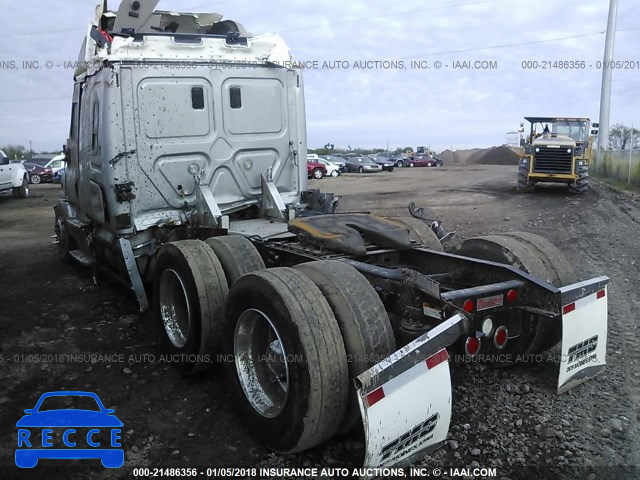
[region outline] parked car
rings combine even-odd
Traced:
[[[348,159],[347,164],[347,171],[352,172],[366,173],[373,172],[378,172],[382,171],[382,167],[376,163],[371,159],[367,157],[356,157]]]
[[[66,168],[66,158],[65,154],[61,154],[50,160],[50,161],[46,166],[46,168],[51,168],[52,171],[54,175],[61,170],[65,168]]]
[[[34,184],[46,183],[51,181],[53,176],[53,169],[46,166],[52,161],[49,159],[34,158],[23,163],[24,167],[28,173],[29,177],[29,183]]]
[[[395,164],[394,160],[384,155],[378,155],[372,160],[376,163],[381,166],[383,171],[387,171],[391,172],[394,170]]]
[[[4,152],[0,149],[0,192],[11,190],[14,197],[21,198],[28,198],[29,194],[29,189],[28,174],[22,164],[18,163],[11,163],[9,159]]]
[[[436,157],[429,155],[416,155],[412,161],[413,165],[411,166],[422,167],[439,167],[443,166],[443,161]]]
[[[342,169],[343,168],[339,165],[331,162],[323,158],[319,158],[321,159],[316,160],[316,162],[325,165],[325,166],[327,170],[326,176],[338,177],[339,176]]]
[[[53,175],[52,182],[58,184],[62,184],[63,180],[64,180],[64,176],[66,173],[66,167],[64,168]]]
[[[402,167],[409,166],[410,163],[412,159],[408,154],[404,153],[400,153],[393,156],[392,159],[395,165],[395,166],[400,168]]]
[[[340,156],[334,155],[324,155],[320,158],[322,158],[330,162],[339,166],[341,170],[345,171],[344,170],[346,166],[347,160],[344,158]]]
[[[308,178],[322,179],[327,173],[327,169],[325,165],[321,163],[319,163],[312,161],[308,161],[307,164]]]

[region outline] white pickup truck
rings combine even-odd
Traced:
[[[13,196],[19,198],[28,198],[29,194],[29,186],[28,175],[24,166],[20,163],[10,163],[10,160],[2,150],[0,150],[0,192],[12,190]]]

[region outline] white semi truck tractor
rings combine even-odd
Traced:
[[[456,253],[444,252],[440,224],[428,222],[413,208],[403,219],[336,213],[337,197],[307,188],[305,110],[302,75],[283,40],[277,35],[251,35],[242,25],[214,13],[200,14],[156,10],[158,0],[124,0],[116,12],[99,4],[81,49],[80,66],[75,73],[70,136],[66,147],[67,165],[62,199],[55,207],[55,229],[62,257],[92,268],[96,279],[107,274],[133,291],[142,311],[151,309],[162,328],[166,348],[183,360],[178,366],[186,375],[221,367],[209,359],[224,359],[241,419],[260,442],[280,453],[304,451],[352,429],[363,429],[366,436],[366,466],[405,465],[446,441],[452,409],[449,351],[470,355],[500,355],[506,362],[562,344],[557,391],[564,392],[604,369],[607,331],[607,277],[578,281],[560,250],[536,235],[518,232],[468,239]]]

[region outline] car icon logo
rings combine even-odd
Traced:
[[[15,452],[15,464],[21,468],[34,468],[40,459],[100,459],[105,468],[120,468],[124,463],[124,452],[120,443],[123,424],[114,414],[114,410],[105,408],[99,397],[95,393],[75,391],[46,392],[41,396],[34,408],[25,410],[25,415],[17,422],[18,432],[18,447]]]

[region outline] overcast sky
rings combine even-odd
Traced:
[[[319,61],[319,68],[305,71],[309,148],[319,147],[329,142],[341,147],[397,147],[429,145],[434,149],[482,147],[503,144],[506,132],[516,130],[524,115],[586,116],[598,121],[601,75],[596,62],[602,61],[609,0],[541,0],[532,1],[495,0],[406,0],[402,2],[351,0],[312,2],[306,0],[234,1],[161,0],[159,9],[190,11],[215,11],[244,24],[252,33],[278,32],[285,38],[297,60]],[[76,60],[84,31],[94,12],[95,0],[0,0],[0,144],[32,144],[35,151],[59,149],[68,136],[72,73],[62,62]],[[635,61],[635,69],[613,71],[611,123],[640,124],[640,1],[619,0],[615,59]],[[585,61],[585,69],[523,69],[522,61]],[[403,60],[405,69],[353,69],[355,61]],[[497,69],[453,69],[454,62],[497,61]],[[59,68],[35,70],[22,69],[22,61],[54,62]],[[324,62],[345,62],[346,69],[322,68]],[[429,70],[412,68],[411,60],[428,62]],[[112,0],[109,7],[115,9],[120,2]],[[16,62],[16,69],[8,69],[10,60]]]

